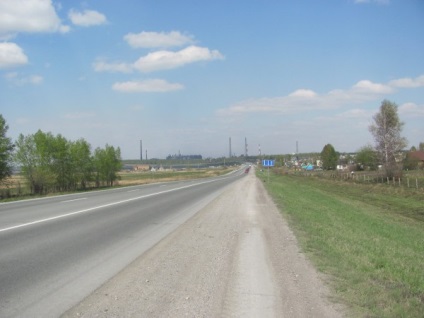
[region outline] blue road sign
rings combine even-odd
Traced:
[[[275,160],[263,160],[262,166],[263,165],[265,167],[273,167],[275,163]]]

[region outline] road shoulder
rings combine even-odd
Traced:
[[[215,199],[203,209],[75,307],[65,313],[63,317],[111,317],[218,317],[222,316],[235,317],[324,317],[342,317],[338,307],[328,301],[328,291],[317,272],[298,248],[296,239],[260,182],[251,171],[246,177],[228,187],[227,191]]]

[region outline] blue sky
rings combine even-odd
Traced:
[[[408,148],[424,141],[424,1],[420,0],[218,0],[210,1],[188,0],[121,0],[52,1],[48,0],[0,0],[0,112],[9,124],[8,136],[15,140],[21,132],[25,135],[34,133],[39,129],[61,135],[70,140],[85,139],[95,148],[109,144],[120,148],[123,159],[136,159],[140,157],[139,141],[143,139],[143,148],[148,150],[148,158],[163,158],[170,154],[200,154],[206,157],[228,156],[230,136],[232,140],[232,152],[236,155],[244,154],[244,141],[247,137],[249,155],[256,155],[260,144],[262,154],[284,154],[296,152],[296,141],[300,152],[319,152],[330,142],[339,152],[353,152],[373,141],[368,128],[382,101],[386,98],[399,106],[399,116],[405,124],[402,135],[409,140]]]

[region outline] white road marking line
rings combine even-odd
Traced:
[[[65,203],[77,201],[85,200],[88,198],[79,198],[77,199],[73,199],[69,200],[61,201],[61,203]]]
[[[209,183],[217,181],[219,179],[214,179],[216,180],[211,180],[195,184],[193,184],[173,189],[158,192],[129,199],[115,202],[78,211],[43,219],[31,222],[21,224],[1,229],[0,228],[0,233],[37,224],[46,222],[67,217],[88,212],[99,209],[116,205],[150,197],[179,190],[192,187],[198,185]]]

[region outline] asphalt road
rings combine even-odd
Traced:
[[[245,176],[243,169],[228,176],[194,181],[164,183],[131,187],[18,202],[0,204],[0,317],[56,317],[79,302],[178,227],[189,219],[226,189],[228,185]]]
[[[256,177],[253,166],[252,171],[229,186],[198,212],[83,300],[63,314],[61,318],[158,317],[215,317],[266,318],[282,317],[303,318],[307,317],[338,318],[344,316],[345,308],[330,301],[330,292],[324,283],[323,277],[316,270],[299,247],[295,236],[275,204],[266,191],[262,182]]]

